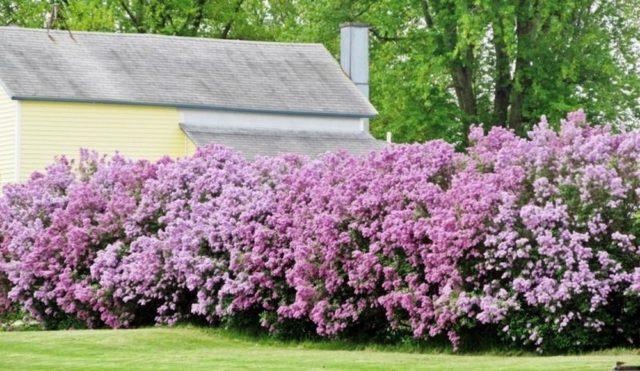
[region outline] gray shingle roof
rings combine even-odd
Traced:
[[[218,128],[210,128],[181,124],[182,128],[190,139],[198,146],[210,144],[219,144],[227,146],[240,152],[248,159],[253,159],[257,156],[271,156],[283,153],[294,153],[314,157],[330,151],[345,150],[354,155],[364,155],[384,147],[386,143],[375,139],[368,132],[354,133],[345,133],[273,130],[234,130]]]
[[[0,82],[14,99],[47,99],[73,101],[115,102],[255,111],[268,111],[370,117],[377,112],[344,73],[329,52],[320,44],[304,44],[238,41],[151,35],[73,32],[73,39],[64,31],[51,31],[53,40],[48,37],[46,31],[13,27],[0,27]]]

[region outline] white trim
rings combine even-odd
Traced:
[[[360,121],[360,131],[363,132],[369,133],[370,128],[369,125],[369,119],[367,118],[361,118]]]
[[[22,122],[21,101],[16,101],[16,116],[15,139],[15,177],[14,181],[19,183],[21,176],[20,172],[21,168],[20,164],[21,160],[21,130]]]
[[[358,133],[363,131],[362,118],[355,118],[323,117],[303,115],[296,116],[292,115],[245,113],[207,110],[179,109],[180,115],[180,123],[194,127],[225,129],[236,130],[276,130],[299,131],[306,131],[338,133]]]

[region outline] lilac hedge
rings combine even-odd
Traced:
[[[582,112],[573,112],[556,132],[544,120],[524,139],[498,127],[486,134],[476,126],[469,135],[471,144],[465,153],[458,153],[448,144],[437,140],[421,145],[398,145],[360,159],[340,152],[312,160],[291,155],[248,162],[229,149],[213,146],[199,150],[194,156],[175,160],[166,158],[154,163],[83,152],[77,164],[61,158],[42,174],[36,173],[25,183],[6,186],[0,202],[0,311],[24,309],[51,328],[75,325],[121,327],[195,320],[214,324],[240,318],[253,319],[272,332],[302,332],[309,328],[322,337],[348,336],[356,331],[391,334],[410,334],[418,338],[447,337],[456,349],[474,332],[484,332],[514,346],[557,351],[639,343],[640,339],[640,132],[613,133],[608,127],[589,127]]]

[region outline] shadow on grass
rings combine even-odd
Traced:
[[[537,354],[527,350],[513,348],[496,338],[494,328],[486,327],[480,327],[468,330],[461,334],[465,341],[457,352],[453,351],[451,344],[446,336],[438,336],[427,339],[416,339],[409,330],[391,330],[376,327],[375,324],[384,322],[371,318],[347,329],[339,336],[332,338],[321,337],[315,332],[315,328],[311,323],[304,321],[289,321],[280,325],[278,333],[272,334],[259,325],[253,316],[241,318],[236,318],[214,327],[201,323],[182,323],[177,326],[195,328],[214,335],[255,344],[280,347],[284,346],[304,349],[353,351],[366,350],[390,352],[438,354],[461,354],[514,356],[533,355]]]

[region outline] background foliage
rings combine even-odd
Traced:
[[[640,116],[640,85],[639,38],[640,2],[636,0],[579,0],[557,1],[525,0],[510,1],[502,0],[241,0],[224,1],[202,0],[78,0],[26,1],[0,0],[0,24],[42,28],[53,3],[58,4],[58,15],[52,27],[79,30],[158,33],[166,34],[222,38],[321,42],[337,55],[339,23],[347,21],[365,21],[372,25],[371,69],[371,100],[381,113],[372,123],[373,133],[382,138],[385,131],[393,131],[395,140],[409,142],[440,138],[459,144],[464,144],[470,123],[510,126],[522,135],[545,112],[554,123],[567,111],[583,107],[595,123],[607,122],[637,124]]]

